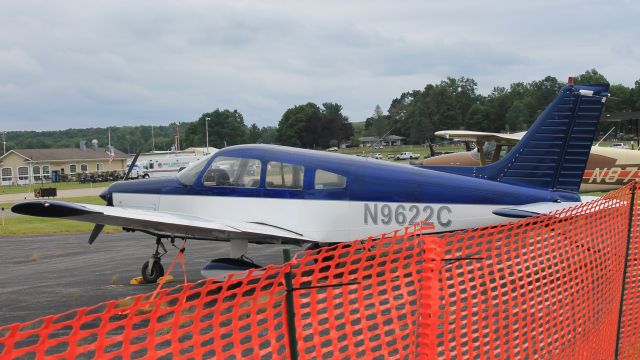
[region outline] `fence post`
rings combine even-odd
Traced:
[[[293,291],[292,275],[289,268],[287,270],[284,274],[286,293],[286,308],[287,324],[289,343],[289,347],[291,358],[293,360],[298,360],[299,356],[297,346],[295,319]],[[285,264],[291,260],[290,250],[286,248],[282,250]]]
[[[623,307],[625,296],[626,281],[628,262],[631,240],[633,235],[634,219],[636,200],[636,194],[637,182],[634,180],[632,187],[631,200],[629,208],[629,213],[628,232],[623,271],[622,280],[622,286],[620,300],[618,321],[616,338],[615,359],[619,359],[620,334],[622,325]]]

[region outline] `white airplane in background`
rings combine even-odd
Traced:
[[[420,221],[433,222],[436,233],[504,222],[506,217],[525,217],[577,204],[581,201],[578,190],[591,145],[608,91],[608,85],[573,86],[568,84],[535,122],[531,129],[506,157],[489,165],[473,167],[445,167],[444,171],[425,170],[416,167],[332,153],[270,145],[242,145],[225,148],[185,169],[173,178],[120,182],[111,185],[101,196],[107,202],[106,206],[47,201],[27,201],[14,206],[11,211],[22,214],[69,219],[95,223],[89,242],[95,241],[105,224],[147,233],[156,237],[156,250],[143,267],[142,274],[146,281],[154,281],[165,273],[160,261],[164,248],[161,239],[193,239],[231,242],[230,258],[212,260],[203,270],[204,275],[219,274],[219,270],[239,271],[257,266],[243,259],[249,243],[331,243],[349,241],[383,233]]]

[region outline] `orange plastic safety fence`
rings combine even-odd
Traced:
[[[632,227],[631,229],[632,235],[629,247],[626,271],[624,300],[622,307],[622,313],[620,335],[619,353],[618,354],[620,359],[640,359],[640,213],[639,209],[640,201],[640,183],[636,183],[636,192],[635,197]]]
[[[418,225],[380,238],[344,244],[308,253],[281,266],[272,266],[248,272],[243,278],[230,278],[222,283],[204,281],[159,291],[155,298],[148,294],[110,302],[32,321],[0,328],[0,358],[51,358],[55,359],[90,358],[159,358],[274,359],[291,358],[287,328],[284,273],[292,274],[294,283],[294,309],[300,359],[336,357],[341,358],[371,358],[371,355],[415,358],[418,354],[418,335],[420,310],[427,307],[422,303],[438,301],[429,297],[433,292],[420,288],[423,281],[431,282],[434,289],[440,255],[423,234],[427,225]]]
[[[334,249],[325,248],[305,254],[291,263],[291,269],[295,274],[294,282],[297,337],[300,359],[352,359],[417,358],[420,324],[420,317],[424,309],[434,308],[437,299],[433,297],[441,255],[432,236],[421,236],[422,231],[434,228],[430,225],[414,232],[409,227],[403,232],[384,235],[382,239],[343,244]],[[432,345],[426,336],[420,344],[423,350]]]
[[[433,319],[437,324],[437,342],[434,357],[445,359],[532,359],[543,358],[566,359],[614,359],[624,260],[628,231],[630,186],[594,201],[548,215],[523,220],[515,223],[441,235],[441,242],[445,257],[450,259],[441,268],[439,293],[440,305]],[[637,317],[630,322],[638,322]]]
[[[619,358],[631,359],[640,357],[640,237],[638,199],[631,204],[633,184],[592,202],[547,215],[507,224],[438,235],[424,235],[427,226],[423,224],[382,236],[302,253],[286,264],[249,271],[243,278],[232,277],[222,283],[203,281],[160,291],[155,298],[147,294],[0,328],[0,358],[162,358],[275,359],[291,357],[288,327],[294,329],[300,359],[412,358],[474,359],[497,358],[611,359],[615,357],[617,333],[620,324]],[[294,322],[288,323],[286,294],[293,294]],[[291,274],[293,286],[287,293],[285,274]],[[626,287],[620,313],[623,280]],[[635,219],[630,238],[629,218]],[[625,254],[629,251],[625,277]]]

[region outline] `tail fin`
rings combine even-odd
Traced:
[[[457,167],[434,167],[431,169],[492,180],[501,182],[563,191],[578,192],[605,100],[608,96],[609,85],[593,85],[577,86],[567,85],[548,106],[514,148],[502,159],[486,166],[469,168]]]

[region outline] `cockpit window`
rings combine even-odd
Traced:
[[[299,165],[279,162],[269,162],[267,166],[266,181],[266,188],[291,189],[302,189],[303,187],[304,167]]]
[[[212,156],[207,156],[197,161],[192,163],[187,167],[178,173],[177,177],[180,182],[186,185],[192,185],[195,181],[210,158]]]
[[[496,148],[496,143],[493,141],[489,141],[483,144],[484,159],[492,159],[494,152]],[[475,148],[475,149],[471,151],[471,154],[474,159],[479,160],[478,148]]]
[[[215,158],[210,167],[205,174],[203,178],[203,184],[206,186],[226,186],[252,188],[258,187],[260,182],[261,164],[260,160],[255,159],[219,156]]]
[[[346,185],[346,179],[344,176],[330,172],[322,170],[316,170],[314,184],[314,189],[333,189],[344,188]]]

